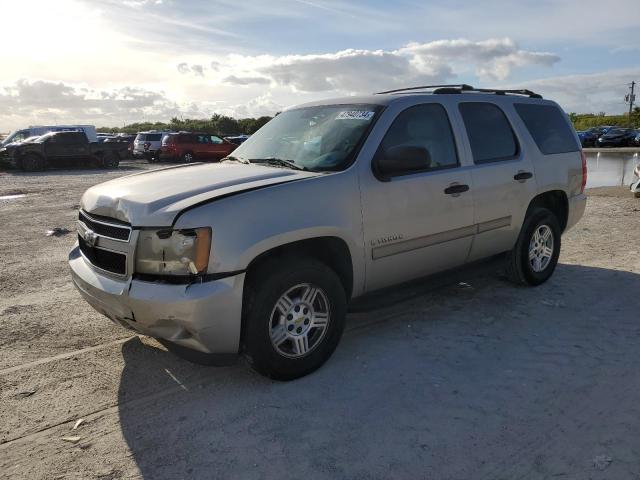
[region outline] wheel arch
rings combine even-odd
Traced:
[[[567,193],[562,190],[549,190],[535,196],[531,201],[527,209],[525,218],[536,208],[546,208],[555,214],[558,219],[561,229],[563,233],[567,226],[569,209]]]
[[[281,258],[297,256],[311,257],[325,264],[337,274],[345,290],[346,297],[350,298],[353,292],[354,284],[354,272],[351,252],[346,241],[339,237],[333,236],[322,236],[294,241],[280,245],[264,251],[251,260],[246,269],[247,273],[247,278],[251,279],[251,274],[267,262]]]

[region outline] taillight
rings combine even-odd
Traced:
[[[586,187],[588,171],[587,173],[587,160],[586,155],[583,150],[582,152],[581,150],[582,166],[582,176],[581,193],[584,193],[585,187]]]

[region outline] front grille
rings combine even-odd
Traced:
[[[92,231],[99,235],[122,241],[128,241],[130,236],[131,231],[130,227],[123,225],[122,226],[103,222],[94,218],[91,218],[80,210],[79,215],[79,220],[87,226]]]
[[[106,250],[99,248],[93,247],[86,242],[79,234],[78,236],[79,248],[89,262],[99,268],[112,273],[122,275],[126,274],[126,255],[119,253]]]

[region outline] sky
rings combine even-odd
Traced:
[[[0,133],[34,124],[86,123],[114,127],[138,121],[167,121],[172,117],[207,118],[216,113],[239,117],[271,115],[285,107],[318,99],[375,92],[405,86],[447,83],[467,83],[478,87],[528,88],[559,102],[567,112],[624,113],[624,97],[632,80],[640,81],[640,6],[637,0],[521,0],[399,0],[395,1],[275,0],[0,0]]]

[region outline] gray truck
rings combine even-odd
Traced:
[[[47,133],[39,137],[5,147],[6,153],[13,161],[17,167],[25,171],[34,171],[43,170],[50,166],[57,166],[71,162],[92,163],[103,168],[117,168],[120,160],[119,155],[122,147],[115,143],[90,142],[83,131],[59,131]]]
[[[219,164],[191,164],[131,175],[92,187],[82,197],[78,223],[78,243],[68,256],[74,285],[91,305],[119,325],[159,339],[180,356],[202,363],[216,363],[243,352],[256,370],[271,377],[288,381],[316,370],[331,356],[343,333],[348,301],[365,293],[497,255],[504,255],[507,274],[517,283],[534,286],[545,282],[554,272],[560,251],[561,235],[579,221],[585,209],[586,164],[577,136],[563,110],[555,103],[526,90],[480,90],[466,85],[413,88],[311,103],[283,111]]]

